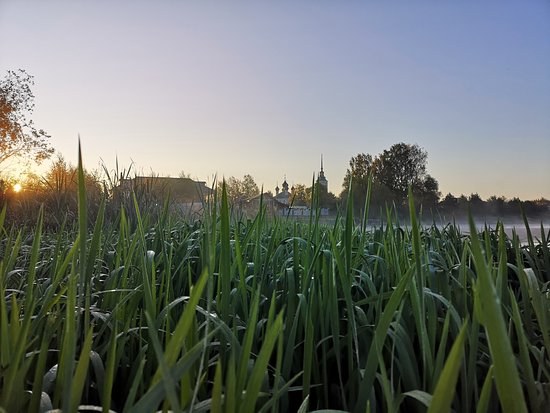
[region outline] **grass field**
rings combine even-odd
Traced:
[[[305,222],[271,218],[260,212],[252,221],[234,217],[225,197],[211,204],[200,221],[175,220],[167,208],[155,218],[141,213],[137,201],[132,211],[122,209],[106,222],[103,203],[91,229],[88,224],[84,185],[79,186],[79,221],[53,231],[42,228],[42,215],[34,228],[4,227],[5,208],[0,218],[0,409],[6,412],[83,411],[148,412],[162,411],[229,412],[307,412],[331,409],[355,412],[447,412],[543,412],[550,401],[550,301],[547,293],[550,279],[550,233],[541,226],[536,236],[527,228],[527,244],[505,234],[502,224],[471,237],[452,224],[442,227],[421,227],[412,208],[410,224],[401,228],[389,211],[384,224],[370,229],[355,224],[351,207],[328,228],[314,216]]]

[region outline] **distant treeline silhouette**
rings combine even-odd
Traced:
[[[353,202],[356,216],[362,214],[367,196],[369,196],[369,218],[383,218],[389,209],[398,216],[408,216],[408,187],[412,189],[416,210],[421,212],[425,219],[435,218],[448,220],[466,218],[470,212],[477,218],[494,220],[508,217],[519,219],[523,214],[532,219],[550,219],[550,201],[543,199],[523,201],[516,197],[511,199],[495,195],[484,200],[477,194],[455,196],[450,193],[441,198],[438,181],[426,172],[427,152],[416,145],[399,143],[375,157],[368,154],[359,154],[351,159],[345,177],[341,193],[337,196],[316,185],[295,184],[292,189],[291,200],[296,205],[318,206],[329,209],[332,216],[347,205],[348,199]],[[13,182],[7,179],[0,180],[0,203],[8,205],[8,220],[20,223],[34,222],[39,207],[44,207],[46,225],[59,226],[74,221],[77,215],[77,169],[59,154],[43,176],[31,175],[24,181],[22,192],[15,192]],[[121,185],[122,182],[131,182],[132,168],[110,171],[104,167],[102,173],[85,171],[84,176],[87,189],[90,222],[92,223],[103,199],[106,205],[107,219],[110,211],[124,209],[128,215],[135,214],[134,194],[140,208],[151,214],[159,214],[166,206],[167,194],[152,188],[150,180],[135,180],[133,186]],[[226,180],[227,190],[236,206],[243,200],[260,193],[252,175],[245,175],[245,179],[239,180],[232,177]],[[171,206],[178,203],[177,197],[172,197]]]

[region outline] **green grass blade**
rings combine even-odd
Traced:
[[[218,359],[218,363],[216,363],[216,369],[214,379],[212,394],[212,398],[211,413],[223,413],[222,406],[223,403],[222,398],[222,372],[221,363]]]
[[[269,362],[273,349],[274,348],[283,325],[283,314],[281,311],[267,333],[261,349],[256,360],[249,379],[241,409],[242,413],[253,413],[256,409],[256,404],[258,396]]]
[[[488,412],[490,405],[492,385],[493,383],[493,373],[494,367],[491,365],[487,373],[477,404],[476,413],[484,413]]]
[[[207,281],[208,279],[208,271],[205,269],[202,274],[197,283],[193,288],[191,292],[189,302],[178,322],[170,339],[166,347],[164,354],[167,366],[170,367],[175,363],[185,343],[185,339],[193,323],[196,307],[201,297]],[[153,384],[157,383],[161,378],[162,374],[160,367],[156,372],[153,379]]]
[[[488,337],[490,353],[493,360],[495,381],[498,394],[504,412],[526,412],[527,410],[521,384],[515,362],[515,358],[508,335],[501,308],[496,292],[495,286],[478,238],[476,234],[476,228],[472,216],[470,215],[471,248],[478,277],[475,294],[475,299],[478,303],[483,315],[481,322],[484,326]]]
[[[82,397],[82,393],[84,388],[89,364],[93,335],[93,328],[90,328],[83,343],[79,359],[75,371],[72,383],[71,402],[71,407],[69,411],[76,411],[80,403]]]
[[[450,412],[455,393],[456,385],[462,362],[464,350],[464,344],[468,327],[467,320],[462,327],[459,334],[452,347],[446,361],[440,376],[439,376],[435,390],[432,396],[432,400],[428,409],[428,413],[439,413]]]

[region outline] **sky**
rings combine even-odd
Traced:
[[[318,171],[321,154],[330,190],[338,195],[351,157],[361,153],[377,155],[397,142],[417,144],[428,152],[428,172],[438,180],[442,194],[519,197],[523,199],[550,198],[550,2],[546,0],[488,1],[277,1],[187,2],[165,1],[46,1],[0,0],[0,76],[19,67],[34,76],[35,110],[32,117],[36,125],[51,134],[51,143],[69,162],[76,163],[79,134],[86,168],[98,170],[101,161],[111,170],[117,161],[122,168],[132,166],[137,173],[177,176],[182,172],[210,183],[214,177],[252,175],[265,190],[272,190],[286,178],[289,184],[309,184]]]

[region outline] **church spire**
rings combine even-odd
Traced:
[[[318,176],[317,181],[322,189],[325,191],[328,191],[328,181],[325,176],[324,174],[323,161],[323,155],[321,154],[321,165],[320,171]]]

